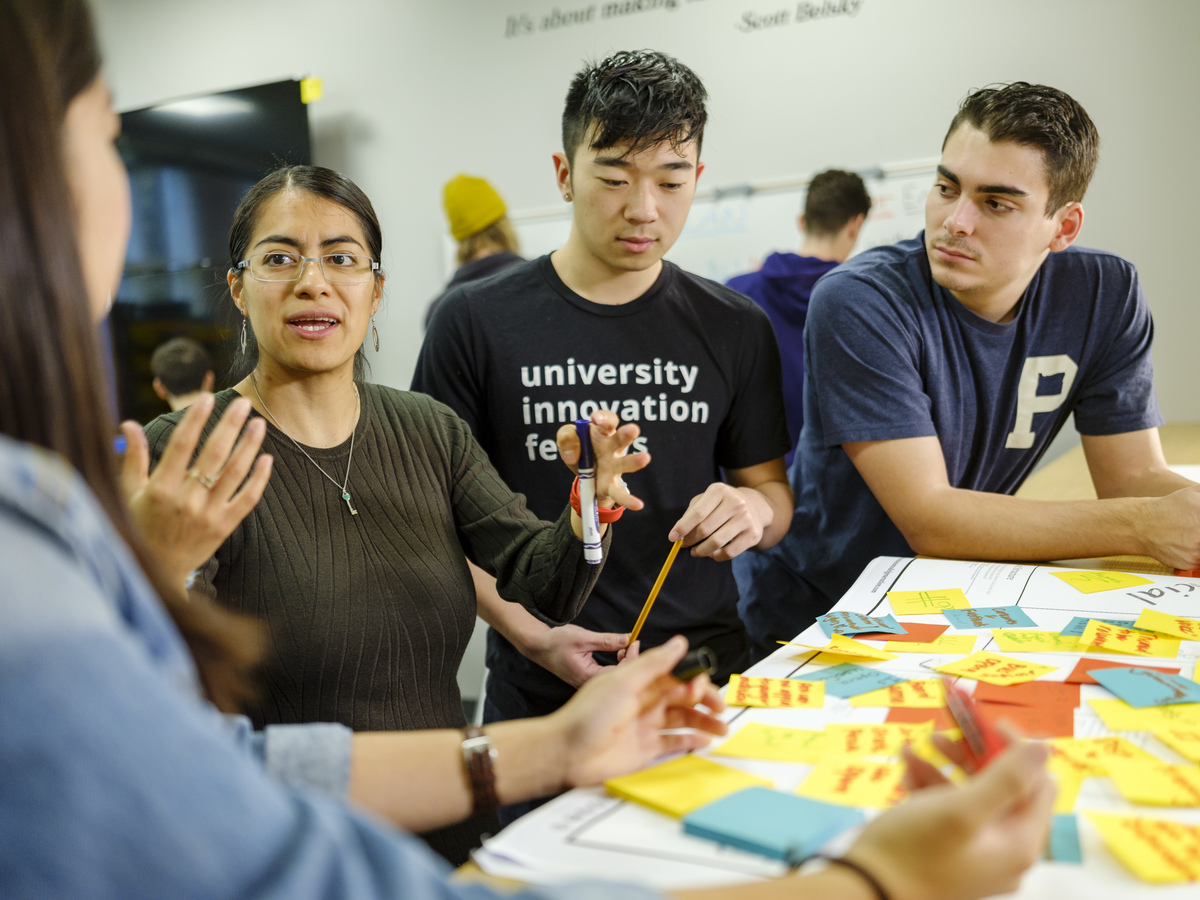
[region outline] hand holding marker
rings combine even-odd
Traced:
[[[590,421],[586,419],[577,419],[575,425],[580,444],[580,454],[578,464],[578,473],[580,500],[580,515],[582,522],[585,561],[590,564],[599,564],[602,560],[602,539],[600,534],[598,505],[596,497],[595,464],[594,453],[590,433]]]

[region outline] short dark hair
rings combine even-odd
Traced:
[[[966,123],[983,132],[993,143],[1006,141],[1040,149],[1043,155],[1049,190],[1046,215],[1050,215],[1067,203],[1082,201],[1098,162],[1099,136],[1096,127],[1082,106],[1070,96],[1056,88],[1019,81],[1008,84],[992,85],[970,92],[962,102],[947,132],[942,148],[960,125]]]
[[[369,198],[351,179],[329,168],[309,165],[292,165],[276,169],[256,183],[240,201],[235,211],[229,234],[229,265],[239,279],[242,275],[238,265],[244,259],[263,209],[270,200],[286,189],[293,188],[336,203],[354,215],[362,228],[369,255],[382,265],[382,235],[380,223]],[[230,376],[232,381],[239,381],[252,371],[257,362],[257,341],[248,341],[246,355],[235,354]],[[363,381],[370,370],[362,348],[355,353],[354,378]],[[240,335],[242,324],[238,321],[234,330],[235,335]]]
[[[154,376],[161,381],[167,392],[173,396],[181,396],[201,390],[206,376],[214,370],[208,353],[200,343],[188,337],[176,337],[159,346],[152,355],[150,365]]]
[[[817,236],[835,235],[855,216],[868,214],[873,204],[860,175],[835,168],[818,174],[811,180],[806,196],[804,210],[806,234]]]
[[[621,51],[597,63],[589,63],[575,75],[567,94],[562,120],[563,148],[569,163],[591,130],[591,149],[605,149],[628,143],[628,154],[636,153],[667,141],[674,149],[693,139],[701,143],[707,118],[706,104],[707,93],[699,77],[689,68],[669,55],[654,50]]]

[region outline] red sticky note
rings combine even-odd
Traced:
[[[941,731],[953,729],[958,727],[946,707],[937,708],[889,708],[885,721],[889,723],[914,723],[933,722],[934,731]]]
[[[1065,683],[1082,684],[1098,684],[1098,682],[1088,674],[1089,670],[1116,667],[1127,667],[1134,668],[1142,667],[1151,668],[1143,662],[1133,662],[1102,660],[1098,659],[1082,658],[1067,678]],[[1172,668],[1151,666],[1157,670],[1173,674],[1179,674],[1179,667]]]
[[[949,628],[948,624],[944,625],[908,622],[900,624],[905,630],[906,634],[877,633],[867,633],[855,635],[855,640],[874,640],[925,643],[933,641]]]
[[[1080,689],[1078,683],[1061,683],[1036,681],[1008,686],[995,685],[983,682],[977,684],[973,697],[978,702],[1019,705],[1029,707],[1062,706],[1072,709],[1080,705]]]
[[[1074,737],[1074,708],[1063,704],[1051,704],[1040,706],[1026,706],[1009,703],[977,702],[978,713],[992,724],[1003,721],[1017,727],[1024,736],[1030,738]]]

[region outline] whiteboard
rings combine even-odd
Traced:
[[[698,193],[681,236],[665,257],[686,270],[719,282],[760,267],[763,259],[773,251],[798,251],[802,240],[797,224],[811,175],[755,185],[744,185]],[[933,182],[936,160],[922,160],[860,172],[873,203],[855,252],[915,237],[924,227],[924,201]],[[522,255],[529,259],[554,251],[565,243],[571,227],[571,207],[565,204],[561,209],[514,211],[509,216],[520,238]],[[448,273],[454,272],[453,243],[448,246]]]

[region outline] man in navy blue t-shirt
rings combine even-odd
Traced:
[[[790,474],[797,497],[796,514],[782,543],[749,561],[749,577],[740,571],[741,611],[760,656],[774,649],[775,639],[790,639],[837,600],[874,556],[918,553],[949,558],[1038,560],[1143,553],[1178,568],[1200,567],[1200,488],[1166,468],[1156,427],[1162,423],[1152,384],[1152,322],[1134,265],[1110,254],[1073,247],[1084,220],[1081,201],[1096,164],[1099,135],[1083,108],[1060,90],[1021,82],[968,94],[949,128],[926,210],[926,229],[917,239],[864,252],[823,278],[812,296],[806,332],[805,425]],[[1031,501],[1012,497],[1072,412],[1100,501]]]
[[[798,224],[805,238],[800,253],[770,253],[759,270],[735,276],[726,282],[727,286],[750,297],[768,314],[779,346],[782,368],[784,402],[791,448],[786,456],[786,464],[791,465],[803,421],[804,329],[811,294],[817,280],[848,258],[852,253],[872,202],[861,177],[854,173],[833,169],[818,173],[810,182]]]

